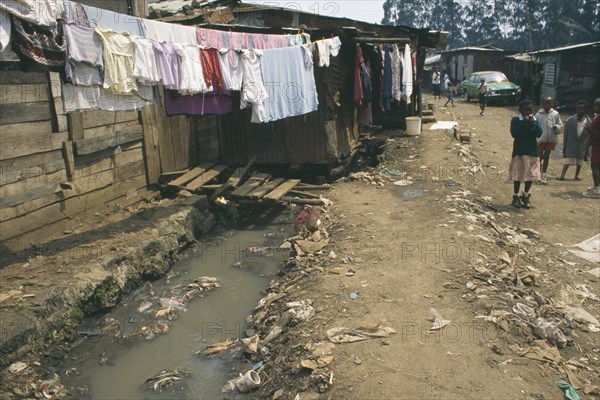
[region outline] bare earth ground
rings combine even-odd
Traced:
[[[513,142],[508,127],[515,108],[489,107],[485,116],[480,118],[477,105],[456,101],[456,107],[436,110],[438,120],[458,120],[463,133],[472,132],[471,145],[461,145],[448,137],[444,131],[429,131],[426,124],[419,138],[379,136],[386,148],[378,168],[337,183],[324,195],[333,201],[326,220],[330,243],[320,256],[292,259],[267,291],[286,295],[268,306],[266,315],[282,316],[287,301],[312,300],[317,313],[306,321],[291,323],[284,333],[271,342],[269,355],[251,355],[252,362],[264,361],[267,380],[250,398],[312,399],[563,399],[554,382],[558,380],[570,381],[584,399],[599,397],[600,345],[599,336],[585,319],[599,318],[599,278],[586,272],[600,266],[567,253],[567,248],[600,232],[600,201],[580,196],[591,184],[589,165],[584,165],[581,181],[550,179],[547,186],[533,185],[533,210],[516,210],[510,207],[512,184],[505,181]],[[310,343],[327,342],[327,330],[337,327],[375,326],[390,327],[397,332],[388,337],[334,345],[332,362],[312,372],[300,366],[302,361],[310,358]],[[548,321],[562,321],[559,326],[565,337],[565,346],[557,350],[534,326],[538,317]],[[84,246],[121,247],[123,236],[111,231],[97,245],[92,237]],[[429,332],[432,325],[429,316],[432,307],[448,322],[443,328]],[[590,317],[568,317],[562,302],[588,310]],[[36,270],[41,282],[67,278],[47,269]],[[562,160],[553,158],[548,176],[555,179],[562,167]],[[271,326],[255,326],[262,339]],[[391,183],[402,179],[414,182],[406,187]]]
[[[379,324],[393,328],[398,332],[383,343],[377,339],[336,346],[332,398],[387,399],[440,398],[445,399],[558,399],[563,397],[553,382],[568,378],[562,367],[522,357],[508,346],[517,344],[523,349],[533,344],[532,328],[518,328],[512,322],[505,331],[475,316],[490,315],[492,310],[512,311],[512,306],[519,302],[531,305],[537,316],[562,316],[555,308],[561,288],[583,283],[596,295],[600,294],[598,279],[585,272],[599,266],[566,253],[565,248],[600,232],[600,201],[580,196],[592,182],[588,164],[584,166],[582,182],[550,180],[547,186],[533,185],[533,210],[515,210],[510,207],[512,184],[505,182],[512,148],[508,125],[515,108],[490,107],[484,117],[480,117],[478,106],[458,101],[457,107],[437,110],[437,120],[458,120],[463,131],[472,131],[471,151],[481,163],[482,170],[472,174],[466,169],[478,164],[473,159],[457,154],[459,147],[442,131],[424,131],[420,139],[397,139],[388,143],[382,167],[406,172],[417,181],[412,186],[394,186],[387,181],[384,188],[358,181],[337,184],[329,197],[334,203],[332,217],[336,222],[331,232],[335,242],[332,247],[336,255],[364,259],[362,264],[338,264],[342,275],[326,274],[310,291],[324,308],[317,318],[325,320],[327,327],[340,326],[350,327]],[[584,359],[585,367],[572,368],[582,384],[599,385],[600,343],[598,334],[581,329],[565,327],[574,341],[560,351],[563,361]],[[497,233],[492,226],[499,228],[533,229],[541,234],[540,240],[529,240],[516,248],[505,233]],[[499,271],[536,271],[535,287],[518,287],[511,282],[514,274]],[[432,307],[452,322],[439,332],[427,334],[432,324],[427,318]],[[504,250],[521,256],[512,265],[502,269],[500,257]],[[562,167],[562,160],[552,159],[548,176],[557,177]],[[597,318],[599,310],[598,301],[586,300],[583,306]],[[496,244],[477,239],[476,234],[488,237]],[[349,268],[357,272],[351,278],[344,275]],[[356,289],[360,295],[353,300],[348,296]],[[416,197],[414,190],[424,190],[425,196]],[[473,291],[467,288],[469,281],[477,285]]]

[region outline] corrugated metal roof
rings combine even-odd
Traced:
[[[507,59],[511,59],[516,61],[525,62],[533,62],[536,58],[527,53],[517,53],[519,54],[508,55],[504,57]]]
[[[549,49],[540,50],[527,53],[531,55],[545,53],[550,53],[570,50],[572,49],[584,47],[600,47],[600,41],[596,41],[598,42],[593,42],[585,43],[574,45],[562,47]]]
[[[500,52],[505,50],[502,49],[489,46],[481,47],[476,47],[468,46],[466,47],[458,48],[454,49],[450,49],[442,52],[443,53],[448,53],[464,51],[492,51],[496,52],[500,51]]]
[[[429,65],[437,63],[441,61],[441,54],[437,54],[426,58],[425,63],[425,65]]]

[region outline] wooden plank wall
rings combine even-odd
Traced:
[[[123,207],[139,201],[148,195],[146,168],[143,149],[142,126],[137,112],[92,111],[64,114],[62,105],[59,76],[55,73],[10,71],[0,71],[0,225],[0,242],[7,248],[23,248],[29,243],[39,242],[61,232],[69,226],[90,218],[97,211],[111,211],[114,203]]]

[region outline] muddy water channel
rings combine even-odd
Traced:
[[[242,337],[246,318],[263,295],[262,290],[268,285],[271,275],[277,271],[281,263],[289,254],[278,247],[291,233],[290,212],[278,210],[244,221],[238,229],[225,233],[199,244],[162,279],[146,283],[107,316],[86,326],[87,332],[103,332],[103,335],[90,335],[74,346],[68,360],[61,367],[61,378],[66,387],[71,387],[72,398],[85,399],[214,399],[224,398],[221,389],[228,380],[236,376],[239,360],[228,362],[215,358],[201,357],[195,353],[209,345],[229,339]],[[200,276],[217,277],[220,286],[188,301],[184,310],[176,310],[174,320],[160,319],[168,325],[167,333],[159,333],[149,340],[141,334],[157,323],[156,312],[162,308],[160,299],[181,298],[181,289]],[[189,372],[189,376],[161,391],[155,391],[146,379],[167,368],[177,368]],[[121,326],[118,335],[107,334],[107,322]]]

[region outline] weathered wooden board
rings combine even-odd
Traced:
[[[37,137],[3,141],[1,142],[0,151],[0,160],[6,160],[34,154],[44,153],[50,151],[62,149],[62,144],[66,139],[66,132],[60,132],[56,133],[50,133],[46,135]],[[0,128],[1,131],[4,128]]]
[[[88,193],[84,195],[74,196],[18,217],[12,219],[10,223],[4,224],[3,229],[0,229],[0,241],[2,241],[27,233],[63,219],[70,218],[79,213],[85,212],[89,212],[94,206],[114,203],[116,198],[122,198],[129,190],[139,188],[145,187],[145,175],[140,175],[138,177]]]
[[[172,117],[168,117],[174,155],[175,167],[178,170],[185,168],[189,166],[189,142],[190,130],[187,116],[174,116]]]
[[[151,185],[159,183],[161,171],[160,160],[160,155],[158,147],[158,128],[155,124],[154,110],[154,106],[145,106],[141,112],[141,118],[143,130],[143,136],[144,158],[146,167],[147,179],[147,183]]]
[[[60,182],[66,181],[66,171],[62,169],[45,175],[42,175],[20,181],[5,185],[0,186],[0,198],[18,195],[18,194],[26,192],[42,187],[51,187],[55,186]]]
[[[282,178],[279,178],[272,181],[268,182],[257,188],[248,193],[246,196],[255,199],[259,199],[275,189],[286,180]]]
[[[0,186],[51,173],[65,168],[65,163],[61,150],[55,150],[50,152],[21,157],[4,161],[0,161]]]
[[[117,112],[101,110],[91,110],[83,112],[83,127],[85,129],[114,124],[131,121],[138,121],[138,111],[115,111]]]
[[[283,197],[291,190],[301,181],[297,179],[293,179],[287,181],[278,187],[274,190],[263,197],[263,199],[270,200],[279,201]]]
[[[133,121],[128,121],[116,123],[111,123],[106,125],[90,128],[84,128],[84,139],[89,139],[97,137],[102,137],[116,134],[114,132],[129,130],[137,128],[140,132],[142,129],[142,127],[137,120]],[[84,117],[85,120],[85,114]]]
[[[7,71],[3,71],[0,74],[0,85],[19,84],[48,84],[48,75],[44,72],[37,72]]]
[[[84,112],[72,112],[68,114],[69,135],[69,139],[74,142],[84,139],[83,113]]]
[[[145,167],[143,159],[138,161],[117,167],[113,169],[113,181],[116,182],[122,181],[145,173]]]
[[[87,139],[83,139],[75,142],[76,155],[82,155],[89,154],[108,148],[117,146],[121,144],[139,140],[143,138],[141,127],[134,127],[115,132],[113,135],[109,135]]]
[[[195,179],[193,181],[186,185],[186,189],[192,192],[194,192],[220,175],[228,168],[223,165],[218,165],[213,167],[209,170]]]
[[[246,195],[253,190],[261,185],[272,176],[268,174],[258,173],[254,173],[242,186],[235,190],[232,194],[234,196],[242,197]]]
[[[24,103],[6,104],[2,106],[2,112],[0,112],[0,125],[39,121],[51,120],[52,118],[49,101],[44,102]]]
[[[239,184],[253,164],[256,158],[256,156],[254,156],[248,163],[246,166],[242,167],[236,169],[233,174],[229,179],[228,181],[231,185],[231,186],[235,187],[239,186]]]
[[[70,141],[63,142],[63,147],[62,151],[64,162],[66,168],[67,180],[73,180],[74,174],[75,163],[74,156],[73,143],[74,142]]]
[[[99,153],[95,153],[90,155],[77,157],[74,170],[74,181],[103,171],[108,171],[116,167],[143,160],[142,148],[136,147],[129,150],[125,150],[118,153],[114,152],[107,154],[110,152],[103,152],[103,157],[94,157],[95,154],[101,154]]]
[[[18,85],[0,85],[0,104],[2,105],[20,103],[29,103],[49,101],[48,84],[20,84]]]
[[[171,187],[178,187],[183,186],[194,180],[211,168],[215,164],[205,164],[200,166],[192,168],[190,171],[170,182],[167,185]]]
[[[24,138],[48,135],[53,134],[51,121],[42,121],[23,123],[3,125],[0,129],[0,146],[4,141],[21,140]],[[3,112],[0,108],[0,113]]]

